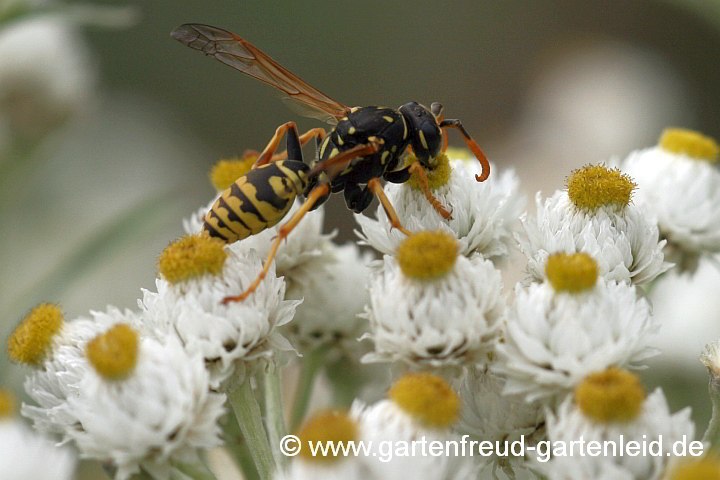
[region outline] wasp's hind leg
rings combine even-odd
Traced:
[[[320,200],[326,198],[330,193],[330,187],[326,184],[321,184],[314,188],[309,194],[307,199],[289,221],[279,227],[278,234],[274,239],[269,253],[262,270],[253,282],[241,295],[225,297],[221,303],[225,304],[236,301],[240,301],[244,300],[257,289],[260,284],[267,274],[277,253],[277,250],[281,243],[291,232],[303,218],[307,212],[311,210],[314,204]]]
[[[411,236],[410,232],[404,228],[398,218],[397,214],[389,200],[385,194],[381,183],[378,178],[372,178],[367,185],[367,189],[377,196],[383,208],[391,223],[391,228],[396,228],[406,235]]]
[[[293,131],[298,137],[298,131],[295,122],[287,122],[277,128],[275,133],[272,138],[255,163],[255,167],[261,166],[271,162],[287,158],[289,153],[287,151],[275,154],[280,141],[286,132]],[[311,138],[324,138],[326,132],[321,128],[314,128],[299,136],[299,140],[300,146],[304,146]]]

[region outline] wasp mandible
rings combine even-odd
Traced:
[[[444,119],[441,104],[433,103],[429,109],[416,102],[410,102],[397,109],[375,106],[350,108],[334,100],[307,84],[243,38],[219,28],[198,24],[185,24],[173,29],[171,36],[182,43],[237,70],[272,86],[283,92],[301,114],[335,125],[328,135],[323,128],[314,128],[300,136],[294,121],[280,125],[250,171],[224,192],[205,217],[204,227],[210,234],[231,242],[245,238],[278,223],[290,208],[289,198],[301,193],[306,196],[306,201],[291,219],[280,227],[263,269],[250,287],[240,295],[226,298],[224,302],[243,300],[255,290],[267,273],[279,246],[306,213],[320,206],[333,193],[343,192],[348,208],[357,213],[364,211],[376,195],[393,225],[408,235],[383,191],[380,178],[392,183],[405,183],[414,174],[418,176],[428,201],[446,220],[452,216],[429,191],[425,170],[437,154],[447,148],[447,129],[454,128],[461,132],[467,145],[482,165],[482,174],[475,177],[480,183],[490,175],[490,166],[486,156],[457,119]],[[302,161],[301,147],[314,138],[317,143],[318,157],[308,168]],[[257,193],[254,199],[239,200],[243,185],[249,185]],[[401,163],[401,157],[410,148],[419,160],[407,166]],[[279,142],[288,133],[288,151],[276,154]],[[287,157],[293,160],[281,163]]]

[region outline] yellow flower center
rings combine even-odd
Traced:
[[[240,177],[250,171],[257,159],[257,156],[250,156],[243,159],[237,159],[219,160],[212,168],[210,174],[211,183],[217,191],[224,191]]]
[[[702,160],[714,163],[718,160],[720,149],[716,141],[712,138],[691,130],[678,128],[668,128],[663,133],[658,143],[659,146],[669,152],[682,155],[686,155],[697,160]]]
[[[450,180],[452,169],[450,165],[449,158],[445,153],[439,153],[436,157],[430,160],[430,167],[425,167],[425,171],[428,181],[428,186],[430,190],[434,190],[447,184]],[[423,191],[421,184],[417,177],[417,174],[413,173],[410,179],[407,183],[412,189],[419,191]],[[405,167],[413,163],[418,161],[417,156],[410,154],[405,161]]]
[[[60,308],[55,304],[43,303],[33,308],[30,312],[14,330],[8,340],[8,356],[12,361],[38,367],[51,347],[53,337],[59,332],[64,323],[64,316]]]
[[[605,371],[592,374],[575,387],[574,394],[574,402],[586,416],[601,423],[620,422],[630,422],[640,414],[645,400],[645,391],[638,376],[629,372],[611,366]]]
[[[4,418],[8,418],[14,415],[14,397],[12,393],[8,390],[4,389],[0,389],[0,419]]]
[[[458,250],[457,242],[453,236],[442,231],[423,231],[412,234],[399,245],[396,250],[396,259],[403,273],[408,277],[424,280],[439,278],[451,271],[457,258]]]
[[[221,239],[211,237],[205,233],[193,235],[187,235],[170,244],[157,259],[157,272],[171,283],[177,283],[207,274],[217,275],[222,271],[224,263],[227,257],[227,253],[224,248],[225,244]]]
[[[345,411],[333,410],[316,413],[296,434],[300,443],[300,455],[307,460],[315,462],[330,462],[344,458],[343,447],[347,449],[349,442],[355,442],[358,438],[358,427]],[[319,442],[322,448],[316,448]],[[323,451],[327,445],[331,448]],[[314,456],[312,453],[314,448],[316,452]]]
[[[108,380],[121,380],[127,377],[133,370],[137,362],[138,346],[138,335],[128,324],[118,323],[106,332],[95,337],[87,344],[86,353],[88,359],[99,375]]]
[[[413,418],[426,427],[449,428],[455,421],[459,413],[460,403],[457,395],[443,378],[429,373],[412,373],[406,375],[395,382],[391,388],[389,394],[390,399],[401,409]]]
[[[667,480],[720,480],[720,459],[713,456],[707,456],[699,459],[681,459],[670,471]]]
[[[603,206],[625,207],[630,203],[633,191],[637,186],[628,175],[622,173],[617,169],[611,169],[603,165],[590,165],[572,172],[567,181],[568,193],[569,198],[577,208],[593,210]]]
[[[558,292],[566,292],[575,293],[585,291],[593,288],[596,283],[598,276],[597,264],[594,259],[585,253],[576,253],[572,254],[556,253],[548,257],[546,268],[546,274],[554,290]]]

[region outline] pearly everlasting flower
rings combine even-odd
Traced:
[[[375,350],[362,359],[366,362],[399,362],[415,368],[453,368],[486,361],[488,353],[493,350],[505,308],[501,275],[491,262],[478,255],[470,257],[458,256],[454,239],[445,233],[421,232],[411,236],[401,248],[397,259],[385,255],[382,271],[375,275],[370,284],[370,304],[366,309],[366,316],[370,322],[371,333],[364,336],[373,340]]]
[[[83,457],[113,462],[117,469],[115,480],[125,480],[142,469],[157,479],[169,479],[171,460],[186,463],[197,462],[196,448],[209,448],[220,445],[218,420],[224,413],[225,396],[209,391],[209,376],[204,367],[203,359],[199,354],[189,355],[175,336],[168,336],[161,340],[146,337],[138,339],[136,361],[125,379],[111,378],[97,366],[78,384],[79,395],[70,398],[68,404],[77,420],[77,427],[68,431],[68,436],[75,441]]]
[[[356,245],[350,243],[343,246],[333,246],[322,259],[324,274],[315,274],[318,270],[313,260],[295,268],[293,274],[295,280],[288,285],[285,297],[289,299],[303,299],[303,303],[297,307],[295,317],[282,331],[299,351],[304,352],[323,346],[332,346],[336,353],[347,354],[352,358],[357,356],[364,347],[357,339],[367,331],[367,321],[359,317],[369,300],[368,292],[366,287],[370,274],[369,264],[371,260],[370,255],[362,255]]]
[[[36,429],[45,434],[59,434],[67,442],[69,430],[77,427],[77,417],[69,403],[69,399],[77,397],[80,393],[80,384],[91,368],[86,358],[85,349],[87,342],[113,325],[120,323],[130,325],[137,324],[140,316],[128,310],[122,311],[109,306],[105,312],[91,311],[89,317],[81,317],[65,323],[53,338],[41,367],[32,371],[25,381],[25,390],[37,405],[23,404],[21,410],[22,415],[32,420]]]
[[[9,24],[0,31],[0,126],[6,124],[12,136],[25,141],[37,140],[58,126],[69,117],[87,106],[95,83],[95,75],[89,53],[73,25],[59,17],[53,17],[45,15],[22,19]]]
[[[549,271],[549,279],[543,283],[516,287],[515,296],[504,331],[504,342],[498,344],[499,362],[492,367],[494,371],[508,378],[505,394],[522,394],[529,400],[558,397],[568,392],[589,373],[613,366],[636,365],[656,352],[648,346],[659,327],[651,316],[649,303],[643,298],[638,298],[636,287],[623,283],[611,282],[597,276],[597,270],[584,268],[586,264],[594,265],[592,259],[583,253],[570,256],[557,256],[568,258],[570,267],[560,265],[557,271]],[[585,288],[579,291],[569,290],[580,283]]]
[[[630,282],[638,285],[648,283],[672,266],[664,261],[663,248],[665,241],[659,241],[659,234],[655,219],[645,207],[633,205],[630,200],[634,185],[629,178],[602,166],[590,166],[573,173],[568,182],[573,182],[571,191],[558,191],[543,202],[539,193],[536,197],[537,210],[535,216],[529,217],[525,214],[521,219],[525,235],[517,237],[521,250],[528,259],[527,270],[533,280],[542,281],[548,255],[558,252],[572,253],[585,251],[595,259],[602,275],[607,280]]]
[[[70,448],[55,446],[52,442],[33,432],[18,420],[5,418],[0,420],[0,444],[2,448],[0,455],[0,472],[2,472],[2,478],[12,480],[72,480],[75,463],[75,459]]]
[[[462,443],[462,439],[449,430],[457,418],[459,407],[458,397],[447,382],[440,377],[426,373],[407,374],[397,380],[390,390],[388,400],[383,400],[369,406],[356,402],[352,405],[351,416],[356,419],[360,427],[362,441],[373,448],[363,458],[375,478],[379,479],[396,478],[422,478],[428,480],[447,480],[465,478],[470,479],[469,462],[465,455],[470,456],[469,444]],[[430,444],[441,447],[442,455],[430,455]],[[383,445],[393,447],[384,450]]]
[[[683,270],[695,271],[699,254],[720,254],[720,173],[717,169],[718,147],[714,140],[692,131],[677,129],[667,129],[657,146],[633,152],[628,157],[621,165],[622,169],[633,177],[639,185],[637,196],[657,218],[660,235],[669,241],[665,249],[670,259],[677,262]]]
[[[461,380],[455,382],[462,407],[455,431],[458,435],[469,435],[471,439],[480,442],[491,442],[494,447],[497,442],[514,442],[524,437],[526,444],[536,443],[543,433],[544,411],[542,404],[538,402],[526,402],[524,396],[519,394],[504,394],[507,380],[487,369],[489,368],[469,368]],[[496,463],[495,467],[499,466],[511,474],[516,467],[523,468],[522,459],[507,455],[502,457],[493,456]]]
[[[591,392],[576,391],[574,398],[570,396],[561,404],[556,414],[549,412],[547,420],[548,441],[565,446],[565,455],[556,454],[549,462],[537,465],[550,479],[569,480],[595,478],[624,478],[640,480],[660,479],[674,453],[673,444],[678,441],[691,442],[694,437],[694,426],[690,418],[690,410],[687,408],[675,414],[670,413],[665,397],[659,388],[646,398],[643,387],[633,385],[632,374],[613,369],[590,376],[581,386]],[[576,451],[572,456],[569,451],[570,442],[577,442],[581,439],[589,450],[593,441],[602,454],[598,455],[580,454]],[[643,444],[654,449],[652,454],[636,450],[634,455],[620,449],[628,446],[629,442],[636,442],[640,450]],[[608,472],[614,472],[616,476],[610,476]]]
[[[475,180],[477,162],[456,161],[450,162],[449,180],[431,191],[442,205],[452,213],[452,219],[446,220],[432,207],[420,189],[412,186],[412,181],[405,184],[388,184],[384,187],[386,195],[395,209],[405,228],[412,232],[424,230],[442,230],[454,236],[458,241],[460,254],[467,256],[480,252],[484,257],[496,261],[508,256],[513,246],[512,235],[519,225],[517,220],[525,208],[526,198],[519,191],[517,176],[513,170],[507,170],[501,174],[494,173],[485,182],[479,183]],[[360,215],[354,216],[362,230],[360,236],[363,241],[384,254],[394,255],[396,249],[406,236],[399,231],[393,230],[385,213],[379,205],[375,219]]]
[[[225,249],[222,241],[200,235],[184,237],[169,247],[158,262],[168,259],[168,266],[156,281],[157,292],[143,290],[143,298],[139,303],[144,315],[144,321],[149,328],[178,336],[190,354],[200,353],[210,373],[213,389],[225,381],[237,370],[237,381],[243,381],[245,369],[259,359],[271,357],[276,349],[293,350],[288,341],[275,330],[291,320],[299,301],[284,301],[285,285],[282,278],[277,278],[272,267],[256,291],[243,301],[222,303],[224,298],[242,292],[256,277],[262,268],[262,261],[254,251],[243,257]]]
[[[292,460],[288,469],[279,473],[274,477],[278,480],[311,480],[319,478],[330,480],[364,480],[372,477],[362,458],[352,448],[359,450],[357,443],[361,440],[360,427],[356,419],[350,417],[346,412],[339,410],[326,410],[314,414],[300,429],[296,434],[297,443],[288,444],[290,449],[299,449],[297,456]]]

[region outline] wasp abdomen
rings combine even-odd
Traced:
[[[258,233],[275,225],[282,220],[290,209],[296,196],[308,186],[304,174],[309,168],[304,162],[289,160],[272,162],[252,170],[238,179],[222,193],[205,216],[203,229],[211,235],[232,243]]]

